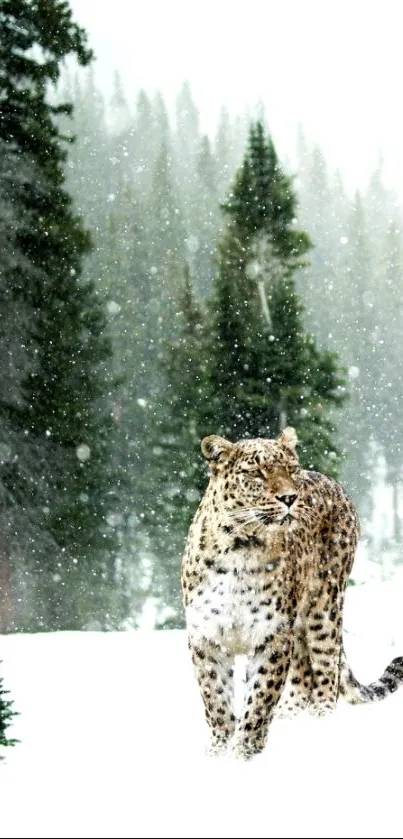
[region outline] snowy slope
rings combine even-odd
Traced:
[[[1,636],[0,645],[1,672],[19,713],[13,732],[22,742],[6,752],[6,761],[0,764],[0,837],[15,837],[327,837],[402,837],[403,813],[401,802],[403,735],[403,690],[374,707],[352,708],[342,703],[334,716],[323,721],[302,718],[273,724],[265,753],[249,765],[228,759],[204,757],[205,725],[201,703],[190,665],[184,632],[167,632],[77,633]],[[389,659],[403,650],[402,586],[395,583],[349,589],[346,612],[346,650],[359,678],[368,680],[380,675]]]

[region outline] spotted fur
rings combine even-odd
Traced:
[[[365,687],[356,680],[346,660],[342,638],[344,597],[355,554],[359,531],[358,516],[342,485],[324,475],[301,469],[296,451],[297,439],[294,428],[288,427],[275,440],[259,438],[232,443],[215,435],[204,438],[200,448],[210,467],[210,481],[190,527],[182,563],[181,585],[186,616],[189,647],[211,734],[210,753],[222,753],[230,744],[238,757],[248,759],[264,750],[270,723],[275,715],[292,715],[305,708],[318,716],[333,711],[340,695],[353,704],[383,699],[403,682],[403,658],[395,658],[378,681]],[[243,709],[236,718],[234,696],[234,664],[237,654],[247,657]]]

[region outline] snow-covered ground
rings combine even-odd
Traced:
[[[64,633],[0,636],[0,670],[19,714],[10,733],[20,739],[20,744],[4,751],[6,758],[0,765],[0,837],[15,837],[276,837],[401,837],[403,833],[402,786],[403,722],[403,688],[384,702],[371,707],[353,708],[341,703],[333,717],[320,721],[311,718],[273,723],[265,752],[248,765],[228,758],[209,758],[204,755],[205,729],[203,710],[189,660],[184,631],[136,631],[121,633]],[[391,583],[375,583],[349,589],[346,607],[345,648],[358,678],[368,681],[380,675],[390,658],[403,652],[403,591],[402,576]]]

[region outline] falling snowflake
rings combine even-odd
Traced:
[[[91,452],[90,447],[86,444],[81,444],[76,447],[76,454],[78,458],[81,462],[85,462],[86,461],[90,458]]]

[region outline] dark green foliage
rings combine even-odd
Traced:
[[[8,738],[7,731],[14,717],[18,715],[16,711],[13,708],[13,703],[9,697],[9,691],[5,690],[2,677],[0,674],[0,747],[13,746],[18,742],[16,739]]]
[[[47,86],[59,79],[61,60],[72,55],[84,66],[92,59],[84,31],[74,23],[69,4],[60,0],[2,0],[0,7],[0,141],[21,172],[21,161],[26,167],[12,196],[3,188],[4,207],[12,206],[15,217],[15,248],[19,258],[6,264],[1,276],[0,305],[11,304],[24,310],[20,339],[31,362],[21,369],[19,404],[4,402],[1,407],[4,418],[20,435],[1,475],[8,506],[17,520],[19,507],[25,510],[26,526],[12,548],[15,566],[20,552],[28,554],[25,572],[32,576],[37,598],[34,621],[40,628],[80,628],[85,614],[103,627],[120,621],[122,605],[114,591],[116,585],[114,551],[116,544],[108,523],[118,479],[111,471],[112,426],[109,394],[114,386],[105,366],[112,350],[106,335],[105,301],[94,284],[83,273],[83,260],[91,248],[91,237],[74,209],[65,185],[64,166],[68,153],[56,118],[71,111],[69,103],[51,105]],[[25,531],[30,533],[30,551],[23,550]]]
[[[291,258],[295,266],[295,260],[308,251],[311,245],[308,235],[303,231],[293,229],[297,206],[297,202],[291,180],[283,171],[279,164],[276,151],[271,137],[266,137],[262,122],[252,126],[249,135],[248,150],[241,168],[236,176],[234,189],[224,207],[241,238],[243,245],[251,246],[259,233],[264,233],[272,246],[274,256],[285,262]]]

